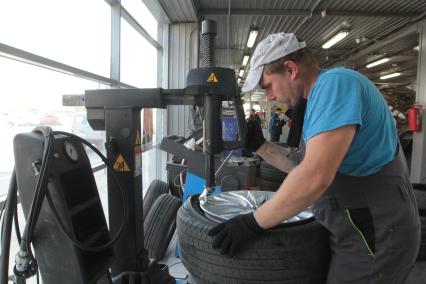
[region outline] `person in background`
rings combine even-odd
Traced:
[[[261,124],[261,120],[259,116],[256,112],[255,109],[251,109],[250,111],[250,115],[248,119],[251,120],[255,120],[260,126]]]
[[[274,112],[273,114],[272,112],[271,118],[269,124],[270,141],[273,142],[278,142],[282,133],[282,128],[285,124],[285,120],[281,118],[281,114],[282,110],[281,108],[277,107]]]

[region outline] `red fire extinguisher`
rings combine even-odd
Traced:
[[[419,105],[413,105],[412,107],[408,109],[408,114],[407,112],[408,120],[408,128],[410,131],[417,132],[421,131],[421,106]]]

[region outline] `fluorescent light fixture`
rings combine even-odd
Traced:
[[[368,64],[369,65],[366,65],[367,68],[371,68],[373,67],[387,62],[390,61],[390,58],[383,58],[379,60],[378,60]]]
[[[244,73],[244,69],[240,69],[239,73],[239,77],[243,77]]]
[[[400,76],[402,73],[396,72],[395,73],[391,73],[380,77],[381,80],[383,80],[391,78]]]
[[[244,55],[243,58],[242,62],[242,66],[244,66],[248,63],[249,57],[249,55]]]
[[[412,50],[419,51],[419,45],[418,45],[412,48],[414,49]]]
[[[350,32],[346,31],[342,30],[336,34],[326,42],[325,42],[322,46],[323,49],[327,49],[331,47],[337,43],[345,38],[349,33]]]
[[[253,30],[255,29],[251,30],[250,29],[249,38],[248,36],[247,46],[248,48],[252,48],[256,40],[256,38],[258,34],[258,30]]]

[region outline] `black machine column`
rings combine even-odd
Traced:
[[[220,121],[220,114],[222,101],[216,95],[207,95],[204,100],[204,121],[203,130],[204,144],[203,144],[205,156],[205,174],[206,180],[205,187],[209,193],[210,192],[214,191],[215,181],[215,169],[214,154],[221,152],[221,139],[217,139],[222,136],[222,127],[221,123],[217,123]],[[217,29],[216,22],[209,20],[202,21],[202,58],[202,67],[213,67],[215,64],[214,51],[215,37],[217,33]],[[214,82],[216,78],[212,78],[211,82]]]
[[[105,121],[107,157],[111,162],[118,177],[127,196],[129,217],[125,230],[115,246],[116,257],[116,261],[112,266],[112,276],[124,271],[145,271],[148,264],[147,252],[144,248],[143,219],[142,179],[141,142],[141,108],[127,108],[125,109],[105,109]],[[108,188],[109,222],[113,235],[121,223],[121,215],[123,211],[123,204],[116,201],[120,199],[118,185],[114,178],[112,173],[108,170]]]

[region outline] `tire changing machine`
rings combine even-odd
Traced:
[[[121,89],[87,90],[84,96],[64,97],[64,104],[69,106],[84,105],[87,110],[87,116],[89,123],[94,130],[106,130],[107,161],[109,161],[108,178],[109,230],[111,235],[119,231],[122,224],[124,206],[120,193],[120,184],[127,199],[127,221],[123,231],[113,248],[107,248],[103,253],[93,254],[76,250],[53,221],[48,221],[53,218],[52,210],[45,202],[39,203],[39,216],[38,223],[47,223],[41,228],[35,228],[33,245],[43,279],[45,284],[68,283],[79,283],[160,284],[175,283],[168,273],[168,268],[155,262],[149,261],[144,245],[143,219],[141,133],[141,109],[146,108],[165,108],[170,105],[196,105],[204,107],[204,173],[205,180],[204,193],[209,194],[215,190],[215,156],[223,151],[241,148],[244,144],[246,129],[244,112],[234,70],[225,68],[213,67],[214,58],[212,49],[216,32],[216,23],[208,20],[202,23],[203,68],[190,70],[187,76],[186,87],[182,89]],[[85,233],[90,229],[96,230],[90,234],[100,233],[97,246],[109,240],[104,216],[99,207],[99,198],[88,159],[81,144],[76,143],[75,148],[68,155],[75,152],[83,157],[70,164],[70,159],[58,158],[50,175],[56,182],[49,182],[49,188],[58,194],[56,205],[61,216],[68,220],[66,231],[72,233],[80,232]],[[40,158],[44,145],[40,135],[28,134],[15,139],[15,153],[24,148],[34,149],[31,155],[16,154],[16,178],[24,212],[33,211],[33,203],[34,189],[37,182],[34,176],[34,161]],[[222,141],[222,103],[231,101],[237,118],[239,131],[236,141]],[[66,146],[69,141],[61,136],[55,136],[55,151],[63,153],[69,151]],[[83,217],[71,219],[76,210],[86,211]],[[87,211],[83,208],[88,208],[95,204],[95,209]],[[17,283],[25,283],[25,277],[21,277]],[[93,224],[101,224],[98,231]],[[89,271],[92,277],[86,277]]]

